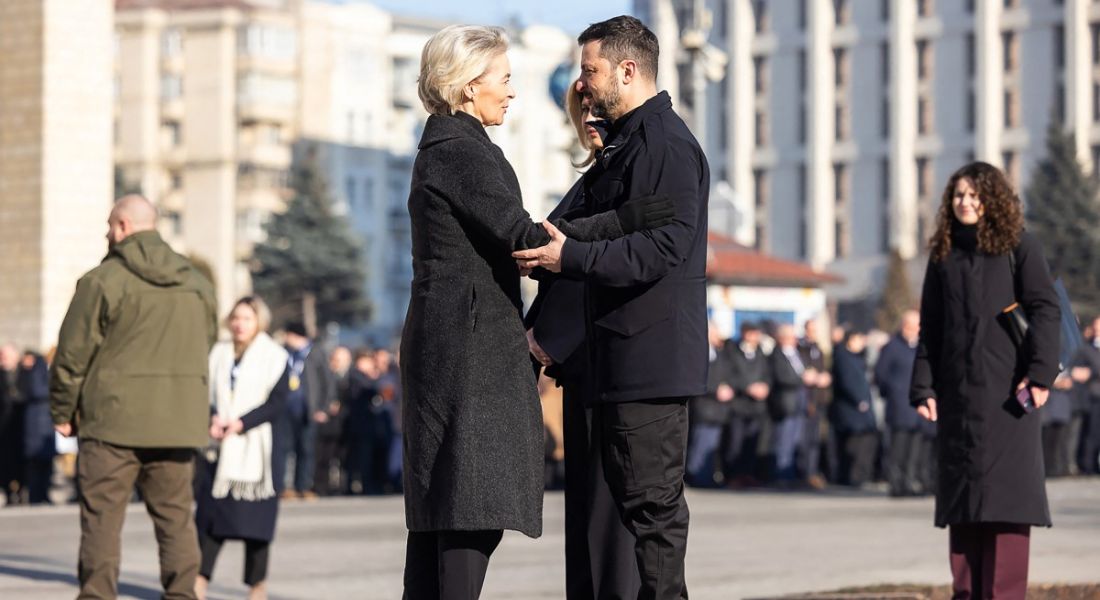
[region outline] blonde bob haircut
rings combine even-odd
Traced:
[[[270,310],[266,303],[258,295],[249,295],[241,298],[235,302],[229,313],[224,320],[224,325],[228,330],[233,311],[242,305],[250,308],[256,316],[258,325],[257,334],[261,333],[268,332],[271,323],[272,317]]]
[[[425,45],[422,54],[418,84],[418,94],[426,111],[431,114],[450,115],[465,101],[464,87],[481,77],[488,70],[491,60],[508,50],[508,39],[503,29],[496,27],[453,25],[445,28],[433,35]]]
[[[595,162],[596,150],[591,141],[587,132],[584,117],[585,111],[582,105],[582,95],[576,91],[576,80],[567,90],[565,96],[565,104],[567,115],[574,129],[581,147],[587,151],[587,156],[579,162],[571,161],[575,168],[582,169]]]

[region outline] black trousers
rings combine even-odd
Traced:
[[[925,445],[925,435],[920,431],[904,429],[892,429],[890,433],[890,444],[886,470],[891,494],[895,496],[911,495],[923,492],[923,476],[924,462],[926,458]]]
[[[502,538],[502,530],[482,531],[456,531],[408,532],[403,600],[476,600],[480,596],[490,557]]]
[[[1069,455],[1067,451],[1068,433],[1068,423],[1049,423],[1042,426],[1042,440],[1045,471],[1047,477],[1063,477],[1069,474]]]
[[[344,449],[340,433],[326,432],[317,434],[316,445],[316,461],[314,477],[314,491],[321,496],[326,496],[338,493],[343,489],[343,484],[345,469]],[[335,483],[332,479],[334,467],[336,467],[337,473]]]
[[[837,443],[840,456],[839,475],[841,484],[858,487],[871,480],[873,474],[875,457],[878,439],[876,432],[855,433],[843,432],[837,432]]]
[[[254,540],[244,540],[245,548],[245,555],[243,581],[246,585],[253,586],[266,580],[270,553],[270,542]],[[226,539],[212,537],[206,533],[200,531],[198,535],[201,554],[201,564],[199,574],[208,580],[211,580],[217,558]]]
[[[563,390],[564,443],[565,457],[565,526],[566,600],[633,600],[638,597],[640,578],[634,555],[635,537],[623,522],[605,476],[601,447],[600,429],[594,426],[596,409],[586,406],[583,386],[565,385]]]
[[[689,512],[684,493],[684,482],[688,429],[687,397],[601,405],[597,412],[605,474],[623,522],[636,538],[634,553],[642,583],[637,600],[671,600],[687,597],[684,570],[689,520]]]
[[[761,439],[767,417],[763,415],[745,415],[736,413],[731,416],[723,442],[724,446],[723,456],[724,474],[727,481],[746,478],[761,478],[762,474],[759,462]]]

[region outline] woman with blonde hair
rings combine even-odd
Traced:
[[[1021,203],[1004,174],[992,165],[976,161],[953,173],[944,191],[922,293],[920,335],[909,398],[923,418],[937,423],[938,486],[936,491],[935,526],[949,528],[950,561],[955,598],[1025,598],[1027,588],[1030,527],[1052,525],[1044,481],[1040,410],[1059,372],[1060,312],[1057,296],[1039,240],[1025,231]]]
[[[232,340],[218,343],[212,350],[209,359],[211,402],[210,437],[218,444],[207,450],[197,470],[196,523],[202,557],[199,575],[196,580],[196,596],[203,599],[220,550],[226,540],[242,540],[245,544],[244,583],[250,587],[249,600],[266,598],[266,576],[271,542],[274,536],[278,505],[272,473],[272,423],[281,412],[288,390],[288,353],[266,333],[271,319],[267,305],[257,296],[246,296],[237,302],[225,322]]]
[[[414,166],[409,201],[414,275],[401,346],[402,359],[405,509],[409,532],[405,572],[406,599],[473,599],[479,596],[490,557],[507,528],[534,537],[540,536],[543,487],[543,432],[540,406],[524,333],[518,268],[510,253],[518,249],[537,248],[548,242],[555,226],[535,224],[524,209],[517,177],[500,149],[490,141],[485,128],[502,124],[516,91],[511,87],[507,37],[499,27],[451,26],[435,34],[423,49],[418,91],[428,116]],[[637,208],[609,211],[575,223],[555,222],[565,235],[582,240],[606,239],[655,225]]]

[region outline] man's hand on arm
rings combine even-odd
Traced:
[[[561,273],[561,253],[563,245],[567,238],[564,234],[548,221],[541,223],[551,237],[550,242],[542,247],[526,250],[516,251],[512,255],[522,273],[525,269],[530,270],[536,267],[542,267],[552,272]]]

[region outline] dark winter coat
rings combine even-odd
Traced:
[[[404,438],[404,485],[407,527],[414,531],[512,529],[533,537],[541,534],[544,435],[541,410],[522,321],[519,277],[512,251],[542,246],[550,239],[541,225],[533,223],[523,207],[518,181],[509,163],[476,119],[461,112],[454,116],[431,115],[426,124],[414,167],[409,200],[414,276],[401,346]],[[565,227],[566,236],[577,237],[580,233]]]
[[[17,377],[18,385],[25,404],[24,423],[23,455],[26,459],[49,460],[56,454],[55,443],[55,432],[50,413],[48,368],[44,358],[36,355],[34,365],[28,369],[20,367]]]
[[[760,383],[771,384],[770,366],[767,355],[758,347],[750,358],[736,341],[731,341],[727,344],[726,351],[730,361],[731,376],[735,393],[734,399],[731,403],[731,410],[733,414],[741,416],[761,416],[765,414],[767,409],[765,401],[756,400],[747,394],[747,389],[751,384]]]
[[[892,430],[911,431],[919,429],[923,420],[909,401],[909,395],[913,366],[916,356],[916,348],[899,335],[895,335],[881,350],[874,369],[875,383],[885,402],[885,422]]]
[[[824,372],[828,371],[824,353],[816,342],[804,338],[800,343],[799,347],[804,365],[819,372]],[[827,387],[815,387],[809,390],[809,397],[808,414],[815,416],[819,411],[823,411],[831,401],[831,389]]]
[[[196,508],[196,527],[199,532],[218,538],[238,540],[252,540],[269,542],[274,538],[278,509],[278,496],[256,501],[237,500],[229,496],[217,499],[212,496],[213,483],[217,468],[217,461],[211,462],[200,456],[196,466],[195,488]],[[266,402],[241,417],[245,432],[264,423],[274,423],[283,411],[288,391],[289,369],[282,376],[271,392]]]
[[[1014,284],[1008,255],[988,255],[977,251],[973,237],[957,226],[950,254],[941,262],[930,261],[924,281],[921,309],[921,339],[915,364],[910,397],[915,405],[930,397],[936,399],[938,416],[938,483],[935,519],[936,526],[976,522],[1003,522],[1048,526],[1051,522],[1045,488],[1039,412],[1023,413],[1015,399],[1015,387],[1025,375],[1037,384],[1051,387],[1058,372],[1060,313],[1058,299],[1038,240],[1025,231],[1016,250],[1016,280]],[[998,317],[1004,308],[1019,300],[1031,324],[1025,346],[1019,352]]]
[[[770,416],[774,421],[780,421],[788,417],[805,413],[808,403],[808,390],[803,381],[802,374],[807,366],[803,363],[799,369],[792,360],[786,356],[781,348],[777,346],[768,358],[772,377],[771,386],[767,403]],[[801,361],[803,357],[799,356],[797,360]]]
[[[712,351],[707,380],[707,393],[693,398],[690,403],[690,417],[692,425],[704,424],[711,425],[724,425],[730,421],[732,401],[722,402],[717,399],[716,394],[718,387],[723,384],[733,387],[733,373],[730,356],[722,347]]]
[[[605,148],[585,178],[588,216],[619,207],[632,199],[657,193],[670,197],[676,210],[672,223],[652,230],[638,231],[615,240],[588,242],[572,239],[566,241],[561,252],[561,273],[585,280],[587,338],[592,345],[591,360],[598,402],[624,402],[657,398],[695,396],[705,393],[708,362],[708,330],[706,300],[707,211],[710,180],[708,163],[696,139],[673,110],[669,94],[662,92],[614,122],[608,134]]]
[[[833,372],[833,400],[830,406],[830,420],[837,431],[847,434],[871,433],[877,430],[867,369],[867,362],[864,354],[855,354],[841,344],[834,349]]]

